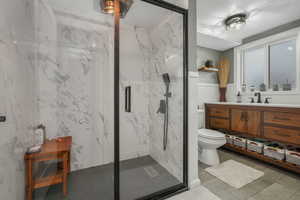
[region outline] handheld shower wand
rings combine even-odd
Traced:
[[[166,91],[164,95],[165,97],[165,99],[160,100],[160,104],[159,108],[157,112],[158,113],[164,114],[164,118],[163,133],[163,150],[166,150],[168,142],[168,135],[169,117],[169,96],[170,98],[172,94],[169,92],[170,82],[170,78],[168,73],[166,73],[162,75],[162,77],[166,87]]]
[[[168,135],[169,117],[169,97],[171,97],[171,93],[169,92],[170,82],[170,78],[168,73],[162,74],[163,80],[166,86],[165,101],[165,105],[164,122],[164,128],[163,145],[163,149],[166,150],[168,142]]]

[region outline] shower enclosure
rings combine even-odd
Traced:
[[[3,91],[0,96],[4,103],[0,105],[0,116],[6,116],[6,122],[0,122],[0,189],[1,199],[18,200],[24,199],[43,200],[76,200],[89,199],[110,200],[161,199],[188,189],[187,162],[187,30],[187,10],[161,0],[15,0],[1,2],[0,41],[0,90]],[[36,129],[41,124],[45,126],[47,139],[38,152],[28,154],[28,148],[41,143],[41,136]],[[64,152],[59,149],[64,137],[72,137],[69,157],[60,157]],[[61,158],[66,158],[70,166],[70,171],[66,171]],[[23,158],[29,155],[33,158],[26,166]],[[45,154],[47,145],[53,148]],[[67,192],[62,189],[65,184]]]

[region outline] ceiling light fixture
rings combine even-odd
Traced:
[[[238,14],[237,14],[230,16],[229,17],[225,19],[224,23],[226,27],[226,30],[238,30],[242,28],[242,26],[244,26],[246,24],[247,16],[245,13],[240,13]]]
[[[114,13],[114,0],[101,0],[100,2],[101,8],[103,13],[107,14],[111,14]]]

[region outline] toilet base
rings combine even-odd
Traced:
[[[201,151],[199,153],[198,157],[199,161],[210,166],[212,166],[220,164],[220,161],[219,156],[217,150],[218,149],[201,149]]]

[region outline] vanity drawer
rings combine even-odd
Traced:
[[[225,119],[214,118],[210,118],[210,128],[215,129],[224,129],[229,130],[229,120]]]
[[[300,144],[300,130],[289,129],[276,127],[269,126],[265,126],[264,129],[264,137],[268,138],[269,139],[278,141],[291,143],[296,144]]]
[[[209,116],[218,117],[229,118],[229,109],[227,108],[209,108]]]
[[[264,112],[264,123],[270,123],[277,124],[281,125],[286,126],[300,127],[300,115],[298,114],[291,113],[287,113],[269,112]]]

